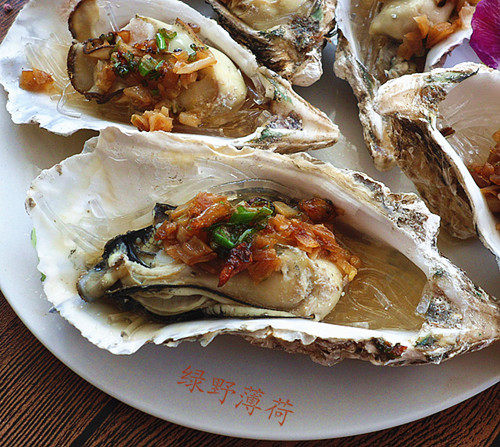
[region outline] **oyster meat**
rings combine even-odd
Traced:
[[[379,88],[389,80],[408,74],[427,71],[444,63],[445,57],[452,49],[472,34],[470,23],[475,6],[475,1],[456,2],[452,0],[437,3],[433,0],[391,0],[387,1],[373,0],[338,0],[335,15],[338,28],[338,43],[334,67],[336,75],[348,81],[357,97],[360,120],[363,126],[364,138],[377,168],[385,171],[395,165],[395,157],[391,141],[388,135],[391,131],[389,122],[374,109],[373,102]]]
[[[499,310],[496,301],[470,282],[464,273],[439,254],[435,246],[439,220],[414,194],[396,195],[361,173],[334,168],[305,154],[289,156],[266,151],[213,144],[165,133],[125,133],[110,127],[88,142],[86,150],[41,173],[29,190],[26,205],[36,228],[39,270],[45,274],[44,291],[56,310],[94,344],[117,354],[132,353],[148,342],[173,346],[186,339],[207,342],[220,333],[238,334],[256,344],[307,353],[316,361],[329,365],[346,358],[361,358],[377,364],[403,365],[412,363],[439,362],[460,353],[484,347],[499,337]],[[267,247],[258,245],[263,231],[268,231],[275,217],[284,225]],[[232,251],[242,243],[249,243],[253,257],[247,270],[238,268],[245,259]],[[208,207],[194,208],[193,199],[208,195],[224,196]],[[320,230],[330,243],[318,246],[314,236]],[[308,231],[283,233],[290,223]],[[212,222],[217,210],[226,210],[222,221]],[[339,256],[330,257],[331,242],[336,241]],[[200,242],[190,239],[202,226],[205,236],[198,232]],[[259,258],[259,247],[270,252]],[[312,197],[314,206],[305,206]]]
[[[219,186],[216,190],[228,189],[228,194],[199,193],[187,203],[178,207],[162,204],[155,205],[153,225],[114,238],[106,244],[102,257],[92,269],[81,277],[78,283],[79,294],[86,300],[113,298],[121,303],[132,301],[156,315],[170,316],[184,314],[198,310],[205,315],[244,316],[250,317],[265,316],[286,317],[298,316],[320,320],[330,313],[338,301],[345,285],[355,277],[357,270],[352,264],[360,261],[339,245],[330,229],[331,221],[337,214],[333,206],[321,199],[304,200],[295,205],[289,198],[276,194],[280,187],[270,182],[246,180]]]
[[[447,230],[456,237],[463,238],[474,236],[477,231],[482,241],[500,261],[499,201],[498,194],[499,187],[497,155],[491,152],[496,143],[493,138],[500,128],[500,73],[481,64],[463,63],[451,68],[433,70],[427,73],[409,75],[389,81],[380,88],[374,103],[377,109],[385,118],[390,125],[390,137],[394,145],[397,163],[413,182],[432,211],[440,215]],[[490,185],[476,182],[478,169],[489,164]]]
[[[338,129],[326,115],[305,101],[295,93],[288,82],[267,68],[259,65],[251,52],[236,42],[216,23],[178,0],[140,0],[132,2],[117,1],[82,0],[68,8],[67,2],[62,0],[52,3],[33,0],[20,14],[2,44],[2,53],[16,56],[0,58],[0,78],[9,94],[8,109],[15,123],[37,122],[49,130],[66,135],[82,128],[100,130],[112,122],[124,130],[130,128],[130,121],[141,130],[160,130],[192,135],[201,133],[209,141],[222,140],[237,147],[252,146],[284,152],[291,152],[331,146],[338,138]],[[52,94],[22,90],[19,86],[21,71],[29,67],[50,74],[53,79]]]
[[[208,0],[216,12],[220,23],[227,29],[236,40],[250,48],[262,63],[288,80],[293,84],[301,86],[309,86],[319,79],[322,73],[321,51],[326,43],[327,38],[334,27],[334,18],[335,0]]]

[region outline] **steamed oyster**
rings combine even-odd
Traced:
[[[392,145],[387,134],[391,132],[389,124],[373,108],[373,99],[381,85],[390,80],[406,74],[427,71],[442,64],[447,53],[471,35],[470,23],[474,9],[475,0],[460,2],[450,0],[439,2],[432,0],[339,0],[335,14],[338,27],[338,43],[335,62],[335,74],[349,82],[358,100],[360,118],[364,131],[364,137],[376,166],[380,170],[390,169],[395,163]]]
[[[446,228],[456,237],[465,238],[475,235],[477,231],[484,244],[500,259],[500,165],[494,136],[500,129],[500,73],[481,64],[466,63],[447,69],[436,69],[427,73],[408,75],[388,82],[380,88],[374,103],[379,113],[384,115],[392,131],[390,137],[394,145],[397,163],[412,180],[431,210],[440,215]]]
[[[36,121],[49,130],[66,135],[82,128],[99,130],[114,122],[122,129],[129,129],[131,119],[140,130],[160,129],[189,134],[203,133],[211,141],[224,140],[238,147],[248,145],[289,152],[325,147],[335,143],[339,131],[326,115],[306,102],[293,91],[289,83],[268,69],[258,65],[253,54],[233,40],[220,26],[183,3],[175,0],[140,0],[132,2],[91,0],[82,0],[68,10],[67,2],[60,0],[56,4],[34,0],[22,11],[2,44],[3,53],[16,56],[0,59],[0,78],[9,94],[8,108],[16,124]],[[19,88],[19,75],[26,66],[48,73],[54,79],[52,95],[25,91]]]
[[[320,320],[330,313],[338,301],[345,285],[355,277],[359,259],[340,246],[332,231],[332,220],[338,213],[329,202],[316,198],[295,203],[289,198],[277,194],[280,185],[257,180],[226,184],[228,194],[198,193],[191,201],[177,207],[158,203],[154,210],[154,225],[116,237],[106,244],[101,260],[78,280],[78,291],[85,300],[94,300],[106,298],[141,305],[155,315],[169,316],[189,313],[199,310],[206,315],[247,316],[300,316]]]
[[[305,155],[288,156],[247,148],[239,151],[232,146],[212,145],[171,134],[147,133],[124,134],[110,127],[88,143],[87,152],[72,157],[44,172],[34,181],[28,194],[27,208],[34,221],[40,260],[39,269],[45,274],[44,289],[54,308],[74,325],[93,343],[114,353],[131,353],[148,341],[175,346],[181,341],[198,339],[206,343],[219,333],[239,334],[255,343],[309,354],[316,361],[330,365],[346,357],[362,358],[378,364],[403,364],[440,361],[460,353],[484,347],[499,337],[499,311],[496,303],[439,253],[435,247],[439,218],[429,213],[421,201],[413,194],[393,195],[383,186],[360,173],[337,169]],[[257,301],[248,298],[252,288],[245,286],[245,272],[234,275],[223,287],[234,287],[233,292],[221,297],[215,273],[207,282],[190,283],[192,276],[167,289],[170,279],[159,283],[158,268],[164,268],[168,258],[152,248],[149,230],[130,233],[106,244],[113,237],[151,225],[151,212],[157,203],[182,204],[204,190],[232,197],[232,190],[239,191],[237,201],[250,200],[241,193],[248,190],[274,202],[280,213],[293,215],[297,201],[315,197],[330,201],[339,214],[334,221],[335,240],[352,255],[360,258],[361,266],[349,256],[349,263],[358,273],[338,261],[325,263],[324,259],[299,253],[290,244],[284,252],[293,258],[291,264],[316,265],[307,284],[332,291],[319,296],[329,302],[323,307],[311,293],[312,300],[299,311],[295,304],[276,305],[263,286],[274,277],[283,285],[285,258],[280,263],[280,267],[253,289],[259,296]],[[141,306],[160,313],[165,301],[181,305],[177,310],[197,309],[203,312],[186,312],[182,321],[165,320],[137,310]],[[107,291],[123,304],[132,304],[127,311],[99,298]],[[135,294],[153,269],[156,275],[146,295]],[[171,223],[174,211],[165,206],[157,208],[157,218]],[[180,271],[193,272],[194,268],[175,261]],[[234,243],[242,234],[221,234]],[[83,301],[76,288],[80,281],[80,292],[90,301]],[[313,275],[322,275],[324,282],[314,281]],[[318,266],[321,261],[326,270],[324,276]],[[189,290],[182,290],[184,284],[194,286]],[[213,318],[231,314],[231,319]],[[124,281],[115,281],[114,272]],[[298,267],[301,275],[308,267]],[[166,249],[175,254],[169,242]],[[200,294],[201,286],[210,289]],[[240,279],[244,287],[237,290]]]
[[[334,18],[335,0],[207,0],[217,13],[219,22],[227,29],[236,40],[250,48],[262,63],[296,85],[309,86],[319,79],[322,73],[321,51],[326,42],[327,37],[334,27]]]

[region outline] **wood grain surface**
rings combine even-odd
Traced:
[[[494,444],[500,433],[500,384],[495,386],[460,404],[439,413],[409,424],[369,434],[326,441],[298,442],[267,442],[246,440],[210,434],[182,427],[153,417],[132,408],[107,395],[86,382],[70,370],[41,345],[23,324],[0,293],[0,447],[35,446],[87,446],[183,446],[187,447],[204,445],[229,446],[264,446],[317,447],[322,446],[345,447],[398,446],[488,447]],[[17,14],[27,0],[0,0],[0,41]]]

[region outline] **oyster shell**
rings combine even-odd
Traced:
[[[321,51],[329,34],[334,28],[334,18],[335,0],[281,0],[274,2],[263,0],[207,0],[214,9],[222,26],[227,29],[236,40],[250,48],[262,63],[288,80],[293,84],[301,86],[309,86],[318,80],[322,74]]]
[[[460,19],[462,25],[446,38],[428,49],[423,49],[423,55],[418,57],[412,56],[408,61],[398,55],[398,49],[409,22],[416,27],[413,16],[433,16],[432,8],[440,9],[433,0],[409,0],[402,4],[402,0],[392,0],[385,2],[378,0],[355,1],[349,0],[338,0],[335,15],[338,28],[338,43],[334,66],[336,75],[349,82],[358,101],[359,115],[363,128],[364,138],[378,170],[388,170],[396,164],[391,141],[387,134],[391,132],[390,125],[374,108],[373,101],[379,87],[389,80],[406,74],[425,71],[441,66],[445,60],[445,56],[456,46],[472,34],[470,22],[474,8],[466,3],[467,9],[462,8]],[[446,20],[446,15],[434,12],[435,16]],[[390,7],[400,8],[396,14]],[[444,9],[449,9],[447,5],[453,2],[445,2]]]
[[[439,255],[435,245],[440,218],[429,213],[424,204],[413,194],[394,195],[383,185],[357,172],[340,170],[304,154],[289,156],[247,148],[239,151],[230,146],[216,145],[158,133],[121,133],[116,127],[102,130],[99,138],[90,140],[84,153],[73,156],[41,174],[32,184],[26,204],[35,225],[40,262],[38,268],[45,274],[44,291],[55,309],[95,345],[118,354],[130,354],[147,342],[175,346],[183,340],[199,340],[204,344],[220,333],[239,334],[254,343],[309,354],[314,360],[324,364],[332,364],[346,358],[361,358],[377,364],[403,365],[412,363],[439,362],[460,353],[484,347],[499,337],[499,305],[482,290],[473,285],[463,272]],[[76,285],[80,276],[98,261],[106,241],[119,234],[151,224],[150,213],[156,202],[182,203],[197,193],[221,184],[253,178],[285,185],[297,198],[316,196],[331,200],[335,206],[343,210],[342,223],[379,242],[362,245],[361,252],[367,254],[371,245],[383,266],[391,265],[400,273],[383,283],[394,281],[402,272],[417,270],[420,279],[410,288],[416,299],[403,313],[414,314],[416,324],[385,324],[386,319],[378,325],[335,324],[335,312],[321,322],[300,318],[206,319],[165,324],[132,312],[122,312],[107,304],[84,302],[79,296]],[[348,291],[339,301],[336,310],[353,290]]]
[[[79,38],[87,37],[86,33],[92,26],[92,33],[100,34],[125,25],[138,13],[171,23],[178,19],[200,26],[199,38],[231,59],[255,90],[258,101],[266,102],[269,116],[244,136],[230,137],[220,136],[217,129],[204,137],[209,141],[217,142],[222,140],[237,147],[249,146],[265,148],[282,152],[291,152],[325,147],[334,143],[338,137],[338,129],[326,115],[305,101],[293,91],[289,83],[269,69],[258,65],[252,53],[231,39],[228,33],[217,24],[183,3],[175,0],[101,1],[84,0],[71,16],[71,27]],[[98,105],[85,100],[70,84],[66,71],[66,57],[73,38],[67,28],[68,19],[76,3],[63,0],[49,3],[39,0],[34,0],[24,8],[9,31],[1,46],[3,55],[0,59],[0,80],[9,94],[8,109],[15,123],[38,122],[40,126],[56,133],[67,135],[83,128],[99,130],[114,122],[120,129],[129,130],[131,126],[125,123],[123,113],[109,108],[106,104]],[[32,66],[53,75],[58,92],[51,97],[43,93],[34,93],[20,89],[18,83],[22,69]],[[98,17],[93,9],[99,10],[98,22],[84,25],[84,17]],[[79,25],[75,25],[76,17],[80,17]],[[199,133],[200,129],[195,128],[191,133]],[[91,13],[85,13],[87,7]]]
[[[481,64],[463,63],[451,68],[433,70],[427,73],[408,75],[388,82],[379,89],[374,105],[390,125],[391,132],[390,137],[394,145],[397,163],[413,182],[432,211],[440,215],[446,229],[455,237],[464,238],[474,236],[477,231],[482,241],[500,261],[500,232],[496,228],[499,222],[499,216],[493,214],[468,168],[486,163],[491,148],[495,145],[492,135],[500,129],[498,118],[500,114],[500,73]]]

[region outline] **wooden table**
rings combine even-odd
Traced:
[[[86,382],[70,370],[41,345],[16,316],[4,297],[0,293],[0,445],[8,447],[27,446],[160,446],[182,445],[186,447],[203,445],[234,446],[277,445],[283,443],[251,441],[210,434],[182,427],[150,416],[132,408],[107,395]],[[417,446],[476,447],[492,445],[500,433],[500,384],[454,407],[418,421],[398,427],[369,434],[326,441],[302,442],[287,442],[289,446],[395,446]],[[2,39],[17,13],[27,0],[0,0],[0,39]]]

